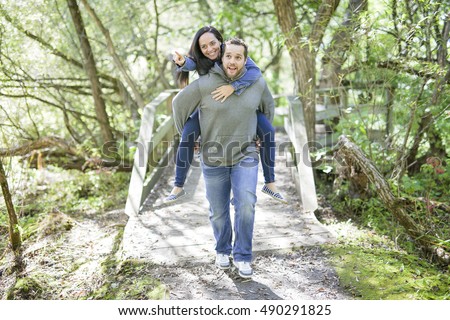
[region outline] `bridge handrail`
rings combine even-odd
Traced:
[[[292,142],[294,154],[294,161],[288,158],[292,155],[287,152],[287,163],[296,163],[295,167],[291,167],[291,171],[297,191],[297,193],[300,197],[304,211],[312,213],[318,208],[318,204],[315,183],[313,168],[309,151],[309,146],[303,112],[300,100],[296,97],[288,96],[289,108],[289,115],[284,120],[284,126],[290,140]]]
[[[164,155],[159,159],[157,164],[149,163],[150,157],[161,143],[170,141],[163,138],[171,136],[170,142],[175,134],[175,129],[171,112],[171,105],[172,99],[178,90],[167,90],[162,92],[151,102],[144,107],[137,141],[137,146],[134,157],[133,163],[133,167],[130,180],[128,195],[125,208],[125,213],[130,216],[137,215],[140,211],[145,200],[158,180],[164,168],[164,164],[173,152],[173,145],[168,145]],[[156,116],[158,107],[162,106],[166,102],[166,113],[170,113],[163,123],[156,128]],[[149,165],[153,167],[150,176],[146,177],[149,171]]]

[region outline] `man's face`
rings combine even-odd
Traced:
[[[227,44],[225,48],[224,54],[222,58],[223,68],[226,74],[231,80],[240,74],[245,64],[246,60],[244,53],[245,48],[240,45],[231,44]]]

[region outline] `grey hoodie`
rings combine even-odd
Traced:
[[[181,133],[185,123],[193,112],[198,108],[201,132],[201,156],[205,164],[212,166],[229,166],[237,163],[247,156],[257,157],[255,150],[257,119],[257,110],[261,111],[272,122],[274,114],[274,100],[263,77],[259,78],[254,84],[249,87],[239,96],[233,94],[227,98],[225,102],[215,101],[212,97],[211,92],[223,85],[231,83],[231,79],[226,76],[222,68],[216,63],[207,75],[201,76],[177,94],[173,101],[173,116],[177,130]],[[245,73],[244,69],[241,75]]]

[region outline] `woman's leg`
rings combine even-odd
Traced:
[[[184,126],[176,156],[176,163],[175,178],[174,187],[170,195],[166,200],[176,200],[176,198],[170,196],[176,195],[182,191],[187,175],[189,169],[193,159],[194,152],[195,142],[198,138],[200,134],[200,128],[198,114],[196,110],[186,122]]]
[[[275,175],[274,171],[275,163],[275,132],[274,128],[264,114],[260,112],[257,112],[257,134],[261,140],[260,155],[263,171],[265,182],[266,184],[270,183],[275,182]]]
[[[260,112],[257,112],[257,134],[261,140],[260,155],[263,171],[265,182],[265,184],[262,191],[270,196],[274,199],[283,203],[287,203],[283,196],[277,191],[275,180],[275,154],[276,150],[275,141],[275,130],[274,128],[264,114]]]

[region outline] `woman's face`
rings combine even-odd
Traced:
[[[220,47],[221,43],[220,42],[213,33],[209,32],[205,32],[199,39],[199,46],[204,56],[213,61],[219,58],[220,52]]]

